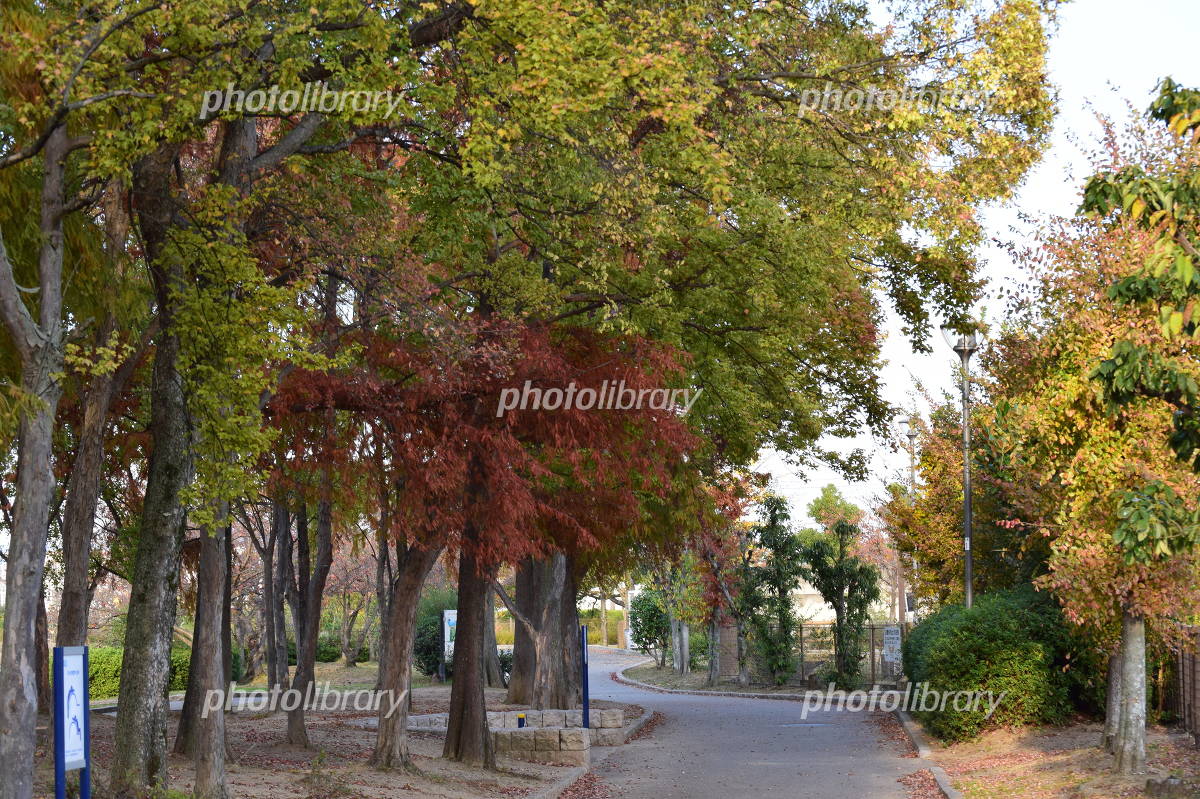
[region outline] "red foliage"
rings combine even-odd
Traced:
[[[497,416],[500,391],[529,382],[542,389],[622,380],[630,388],[658,388],[679,380],[682,372],[674,353],[636,338],[603,335],[583,328],[559,329],[497,321],[478,325],[470,335],[436,336],[426,330],[406,336],[371,330],[349,335],[347,342],[361,346],[361,362],[356,368],[327,372],[294,371],[287,376],[267,409],[273,423],[288,427],[296,462],[353,462],[352,453],[334,445],[324,433],[329,425],[312,425],[335,411],[372,426],[377,438],[385,441],[384,478],[402,489],[390,518],[394,530],[429,544],[461,545],[460,533],[471,521],[477,529],[476,557],[485,567],[545,553],[551,547],[584,552],[618,536],[638,519],[640,492],[664,493],[669,472],[693,446],[693,438],[679,414],[670,410],[512,410]],[[466,487],[475,474],[482,489],[468,494]]]

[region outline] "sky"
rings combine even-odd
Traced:
[[[1097,142],[1101,128],[1097,113],[1121,122],[1129,117],[1131,107],[1139,112],[1147,107],[1160,77],[1169,76],[1186,86],[1200,86],[1200,61],[1196,57],[1195,40],[1200,34],[1200,0],[1077,0],[1059,8],[1058,30],[1050,41],[1049,74],[1059,94],[1059,109],[1050,148],[1010,203],[987,210],[983,217],[989,240],[1021,241],[1021,214],[1037,218],[1071,214],[1079,204],[1080,189],[1090,170],[1087,152]],[[777,453],[763,451],[757,470],[772,473],[774,489],[790,501],[794,520],[807,525],[806,506],[831,482],[848,498],[866,509],[873,505],[888,483],[907,479],[908,455],[897,443],[907,444],[898,425],[890,442],[863,436],[852,442],[823,442],[840,450],[863,448],[870,456],[869,478],[852,484],[830,469],[798,470]],[[925,414],[927,407],[915,389],[919,381],[933,397],[953,391],[958,359],[935,330],[930,354],[914,354],[894,315],[889,312],[883,354],[886,363],[881,372],[886,398],[895,406]],[[981,250],[983,270],[992,291],[1021,275],[1002,246],[990,245]],[[999,321],[999,305],[994,299],[978,307],[992,324]]]

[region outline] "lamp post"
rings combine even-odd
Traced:
[[[905,431],[905,436],[909,439],[908,453],[910,457],[909,492],[910,501],[915,502],[916,496],[915,462],[916,442],[920,434],[918,428],[919,419],[915,413],[907,419],[901,420],[900,424]],[[899,551],[897,552],[898,567],[900,575],[900,623],[907,622],[907,594],[904,584],[902,571],[903,567],[903,559]],[[915,573],[915,560],[914,562],[914,575]]]
[[[903,423],[907,430],[906,436],[909,440],[910,470],[910,492],[915,495],[915,463],[916,441],[919,436],[917,425],[918,420],[915,414]]]
[[[972,517],[972,503],[970,469],[970,445],[971,441],[969,412],[970,398],[970,380],[969,361],[972,354],[979,348],[980,336],[974,331],[964,334],[948,327],[942,327],[942,333],[947,343],[961,358],[963,462],[963,531],[964,553],[965,607],[970,608],[973,602],[973,579],[971,541]]]

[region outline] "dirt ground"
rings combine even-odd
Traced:
[[[1102,732],[1102,724],[1081,721],[1067,727],[991,731],[975,741],[948,746],[933,745],[933,756],[968,799],[1115,799],[1119,797],[1143,797],[1146,779],[1173,776],[1192,781],[1200,780],[1200,751],[1193,747],[1191,737],[1160,727],[1149,728],[1147,740],[1148,773],[1135,777],[1122,777],[1111,770],[1111,757],[1097,746]]]
[[[285,743],[286,713],[237,712],[227,716],[229,786],[233,796],[249,799],[379,799],[401,797],[448,799],[490,799],[494,797],[521,797],[533,794],[567,774],[569,767],[499,758],[499,771],[491,772],[440,759],[444,737],[429,733],[409,733],[415,772],[377,772],[366,765],[374,746],[374,730],[361,727],[361,720],[375,715],[369,712],[307,713],[307,726],[312,749],[304,750]],[[94,763],[94,785],[107,783],[106,767],[113,753],[115,715],[93,712],[91,719]],[[373,687],[376,673],[373,664],[345,670],[336,664],[319,664],[317,680],[338,689]],[[449,704],[450,684],[432,685],[424,678],[413,691],[413,713],[447,712]],[[186,796],[192,782],[191,758],[170,756],[170,791],[161,797]],[[37,797],[53,797],[52,750],[43,745],[38,748]],[[504,690],[487,691],[488,710],[519,709],[503,703]],[[621,707],[629,718],[640,715],[640,708],[595,700],[592,707]],[[172,744],[179,715],[173,712],[168,731],[168,747]]]

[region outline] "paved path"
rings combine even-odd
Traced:
[[[592,652],[589,673],[592,698],[636,703],[666,716],[650,736],[630,743],[596,766],[596,773],[620,799],[765,799],[811,797],[815,799],[903,799],[907,794],[896,778],[925,767],[921,760],[900,757],[889,744],[881,741],[869,714],[817,710],[802,720],[800,702],[658,693],[612,682],[608,674],[638,660],[637,656]]]

